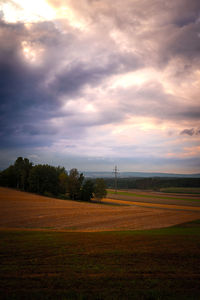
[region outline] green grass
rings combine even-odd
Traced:
[[[193,201],[200,201],[200,197],[199,199],[192,198],[194,199],[183,198],[171,197],[159,195],[153,195],[149,194],[149,195],[144,194],[140,194],[129,192],[122,191],[118,191],[117,194],[118,195],[130,196],[134,197],[143,198],[150,198],[159,199],[172,200],[176,200]],[[111,195],[115,194],[115,191],[107,191],[107,195],[109,196],[109,193]]]
[[[181,193],[188,194],[200,194],[200,188],[189,188],[185,187],[187,188],[179,187],[170,187],[168,188],[164,188],[160,189],[161,192],[168,193],[178,193],[183,194]]]
[[[14,231],[10,230],[0,231],[0,299],[111,299],[200,299],[200,221],[196,221],[169,228],[146,231],[131,231],[90,233],[39,231]]]

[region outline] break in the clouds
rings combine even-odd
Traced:
[[[19,155],[28,157],[34,162],[38,162],[64,165],[68,168],[75,167],[84,170],[111,170],[114,164],[118,164],[121,170],[134,171],[191,172],[199,172],[200,162],[200,48],[200,2],[196,0],[161,1],[155,0],[142,1],[136,0],[112,1],[84,0],[77,1],[63,0],[36,1],[14,0],[2,0],[0,6],[0,89],[1,111],[0,125],[1,147],[1,168],[9,164]]]

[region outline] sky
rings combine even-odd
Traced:
[[[65,166],[67,170],[75,167],[82,171],[112,171],[116,164],[120,171],[164,172],[177,173],[200,173],[200,0],[117,0],[113,1],[103,0],[0,0],[0,156],[0,169],[4,169],[14,162],[18,156],[27,157],[35,164],[41,163]]]

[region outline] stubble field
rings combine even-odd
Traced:
[[[7,228],[47,228],[67,230],[78,231],[102,231],[125,230],[133,230],[159,228],[172,226],[177,224],[195,220],[200,218],[200,207],[195,207],[175,205],[167,205],[161,206],[154,203],[151,204],[142,202],[121,201],[114,199],[104,199],[103,201],[108,205],[93,203],[87,203],[55,199],[5,188],[0,188],[0,227]],[[110,203],[119,205],[109,205]]]

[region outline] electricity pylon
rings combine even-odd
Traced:
[[[119,172],[118,173],[119,169],[118,171],[117,167],[116,165],[113,171],[113,172],[115,175],[115,192],[117,195],[117,175]]]

